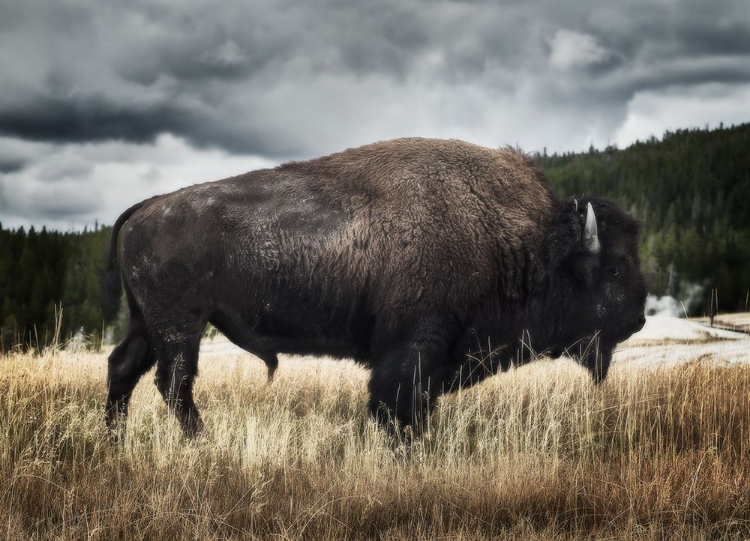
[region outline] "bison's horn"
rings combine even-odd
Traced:
[[[593,208],[590,201],[587,206],[587,210],[584,234],[584,245],[587,250],[592,253],[599,253],[601,247],[599,242],[596,218]]]

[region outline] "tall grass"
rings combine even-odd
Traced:
[[[393,450],[385,435],[368,417],[366,405],[367,372],[345,361],[283,359],[274,384],[265,384],[265,367],[250,355],[203,355],[196,393],[207,429],[196,441],[186,442],[147,375],[135,391],[125,442],[110,445],[102,428],[106,362],[103,355],[55,352],[39,357],[18,355],[0,358],[0,531],[5,539],[168,539],[577,539],[583,537],[618,539],[706,539],[750,537],[750,366],[697,361],[679,367],[650,369],[616,363],[604,385],[595,388],[586,373],[571,361],[541,361],[493,378],[478,387],[443,398],[433,412],[429,433],[409,447]]]

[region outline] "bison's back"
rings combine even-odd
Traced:
[[[529,288],[519,282],[528,280],[548,228],[554,200],[547,182],[528,157],[514,149],[490,149],[459,141],[410,138],[380,142],[309,161],[286,164],[275,170],[282,176],[290,175],[303,194],[313,190],[320,199],[349,217],[347,235],[359,243],[345,242],[343,246],[360,248],[350,265],[373,272],[382,280],[382,301],[391,308],[415,297],[465,311],[476,300],[493,294],[514,295]]]
[[[400,139],[361,147],[309,161],[289,163],[274,169],[256,171],[216,182],[193,186],[160,197],[133,215],[124,229],[121,256],[125,266],[135,270],[126,279],[144,302],[190,292],[196,304],[243,302],[242,310],[253,312],[270,303],[292,306],[296,303],[317,307],[315,318],[327,312],[362,310],[362,298],[399,324],[401,316],[438,310],[462,314],[477,310],[476,304],[505,293],[508,298],[529,288],[520,282],[530,279],[536,251],[543,238],[553,200],[545,181],[524,155],[512,149],[493,150],[461,142],[426,139]]]

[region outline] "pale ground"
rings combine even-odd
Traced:
[[[750,334],[709,327],[699,321],[665,316],[648,316],[645,328],[618,346],[613,358],[616,363],[631,363],[642,365],[678,364],[698,360],[709,360],[729,363],[750,362]],[[202,356],[225,355],[249,355],[220,335],[210,340],[204,339],[201,348]],[[733,314],[725,316],[717,316],[717,320],[728,321],[747,329],[750,321],[750,314]],[[280,355],[280,364],[295,362],[298,358]]]
[[[615,361],[642,364],[677,364],[698,360],[708,360],[731,363],[742,362],[750,362],[750,335],[711,327],[697,321],[664,316],[652,316],[647,318],[645,327],[625,342],[619,345],[614,357]]]

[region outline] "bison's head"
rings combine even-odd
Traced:
[[[550,238],[550,250],[556,285],[554,296],[563,304],[558,309],[562,319],[557,322],[559,334],[555,346],[576,353],[591,371],[595,381],[599,382],[606,377],[614,346],[642,328],[645,322],[644,310],[647,290],[640,268],[638,253],[638,223],[613,202],[595,197],[581,200],[572,200],[563,205]]]

